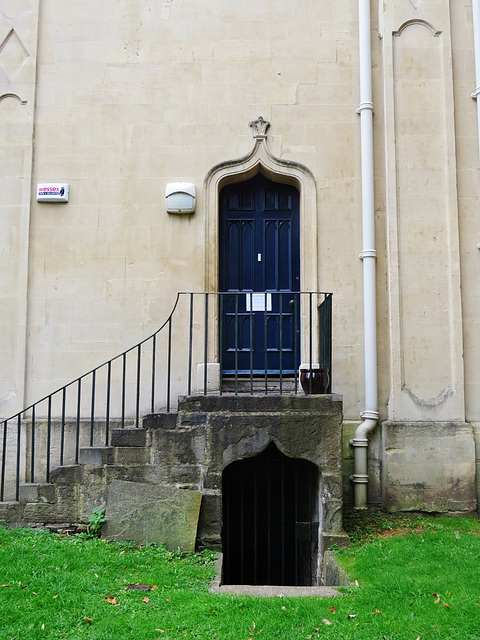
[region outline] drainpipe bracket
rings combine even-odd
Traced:
[[[370,419],[378,421],[379,417],[379,413],[377,411],[371,410],[364,410],[359,416],[363,419]]]
[[[476,87],[474,92],[471,95],[471,96],[473,99],[477,99],[480,94],[480,87]]]
[[[350,440],[350,445],[354,447],[361,447],[368,448],[368,439],[366,438],[354,438]]]
[[[369,101],[363,101],[365,102],[361,102],[359,106],[356,110],[357,114],[361,115],[362,110],[369,110],[373,113],[374,107],[373,102]]]
[[[375,249],[371,250],[366,250],[362,251],[359,255],[359,257],[362,261],[365,258],[376,258],[377,254]]]
[[[354,474],[350,476],[350,480],[355,483],[358,484],[368,484],[368,475],[364,474]]]

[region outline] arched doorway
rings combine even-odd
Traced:
[[[221,355],[222,373],[282,373],[292,374],[297,371],[300,360],[300,298],[294,294],[300,291],[300,244],[299,191],[292,185],[275,182],[259,173],[252,179],[227,185],[220,192],[219,211],[220,215],[219,278],[220,291],[233,293],[222,298],[220,323],[222,351]]]
[[[225,469],[222,476],[223,524],[222,535],[223,561],[223,584],[231,584],[309,586],[316,583],[319,515],[318,510],[318,470],[314,464],[306,460],[290,458],[281,453],[272,441],[264,452],[254,457],[234,462]]]

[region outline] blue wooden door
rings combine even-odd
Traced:
[[[277,373],[290,374],[296,371],[299,361],[299,296],[294,293],[300,291],[299,194],[294,186],[273,182],[259,173],[254,179],[224,187],[220,193],[220,291],[232,293],[221,297],[220,307],[222,366],[223,373]]]

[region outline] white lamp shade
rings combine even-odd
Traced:
[[[195,186],[193,183],[181,182],[167,184],[165,196],[166,200],[166,208],[168,213],[192,213],[195,211],[196,193]]]

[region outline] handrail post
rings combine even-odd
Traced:
[[[167,361],[167,405],[166,409],[168,414],[170,411],[170,404],[171,382],[171,351],[172,329],[172,320],[170,316],[168,323],[168,338]]]
[[[20,473],[20,465],[21,443],[21,414],[18,414],[17,427],[17,452],[16,469],[15,492],[17,503],[19,500],[19,495]]]
[[[193,324],[194,302],[194,294],[190,292],[190,310],[189,317],[190,315],[189,326],[189,345],[188,368],[188,380],[187,395],[189,396],[191,395],[192,373],[192,364],[193,332]]]
[[[106,402],[106,420],[105,431],[106,429],[105,438],[106,446],[110,445],[109,444],[110,426],[110,412],[111,390],[111,361],[109,361],[107,371],[107,387],[106,391],[107,395]]]
[[[49,483],[50,471],[50,465],[51,443],[51,431],[52,409],[52,396],[49,396],[48,403],[47,433],[46,458],[46,466],[45,481]]]
[[[35,464],[35,440],[36,412],[36,408],[37,407],[33,406],[32,411],[31,435],[31,453],[30,476],[30,482],[32,483],[34,482]]]
[[[205,328],[204,351],[204,392],[203,390],[204,395],[207,395],[208,377],[207,363],[208,359],[208,304],[209,296],[208,291],[205,295]]]
[[[156,366],[156,333],[152,337],[152,368],[151,391],[151,413],[154,413],[155,399],[155,377],[156,370],[155,372]]]
[[[140,384],[141,376],[141,343],[137,347],[137,369],[136,392],[136,409],[135,420],[136,428],[139,428],[140,420],[139,413],[140,415],[140,398],[141,388]]]
[[[220,370],[219,375],[220,375],[219,394],[223,396],[223,378],[222,374],[223,366],[223,342],[224,336],[223,336],[225,328],[224,327],[223,309],[224,307],[224,293],[219,293],[219,351],[219,366]]]
[[[61,432],[60,455],[60,466],[63,466],[64,458],[65,434],[66,405],[66,387],[63,387],[62,392],[62,407],[61,428]]]
[[[7,426],[8,422],[6,419],[3,423],[3,435],[2,458],[1,464],[0,487],[0,502],[3,502],[4,497],[5,479],[6,462],[7,440]]]
[[[93,370],[92,375],[91,398],[91,404],[90,427],[90,447],[93,447],[94,439],[94,431],[95,409],[95,398],[96,376],[96,370]]]

